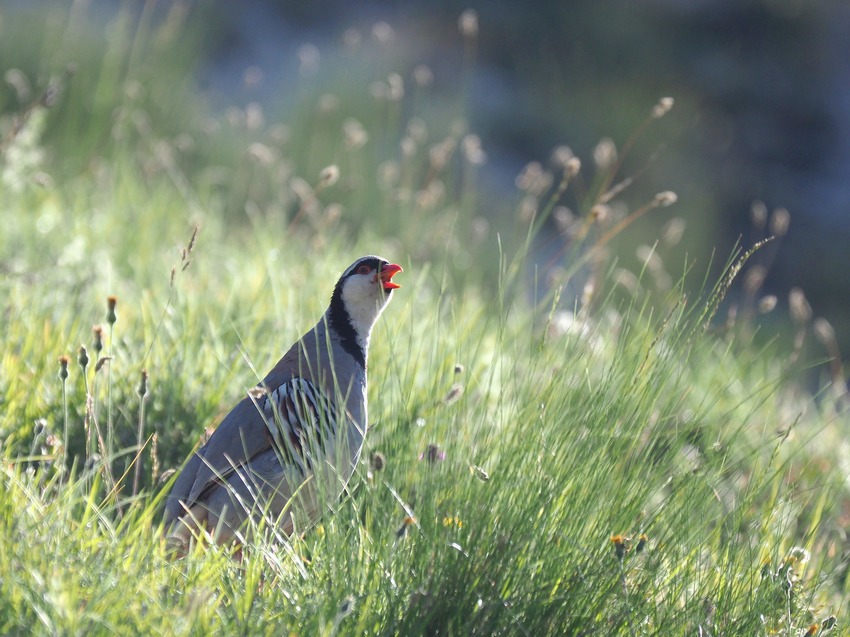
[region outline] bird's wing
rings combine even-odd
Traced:
[[[166,502],[166,524],[182,516],[188,508],[194,505],[203,491],[221,480],[252,457],[270,447],[272,440],[267,422],[264,417],[262,407],[265,397],[258,399],[248,395],[232,409],[213,433],[208,442],[193,454],[183,468]]]
[[[236,469],[247,464],[257,455],[272,448],[276,449],[283,463],[298,467],[304,475],[311,465],[311,449],[305,448],[307,440],[321,446],[336,433],[336,412],[328,400],[306,379],[295,376],[273,390],[258,396],[256,391],[242,400],[224,419],[205,446],[192,455],[175,484],[166,504],[166,523],[180,517],[188,508],[205,499],[210,490],[217,487]],[[305,438],[305,430],[312,432],[311,436]]]

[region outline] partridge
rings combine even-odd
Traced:
[[[265,520],[287,535],[311,526],[343,491],[359,460],[367,427],[367,357],[371,331],[398,284],[391,280],[403,268],[377,256],[365,256],[349,266],[335,285],[328,309],[318,323],[286,352],[263,380],[228,413],[204,446],[192,454],[181,470],[166,501],[164,521],[169,540],[184,549],[204,528],[219,544],[239,540],[249,518]]]

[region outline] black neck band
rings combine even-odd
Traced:
[[[363,347],[358,343],[357,334],[342,298],[342,289],[343,279],[337,283],[332,295],[328,313],[329,327],[334,330],[339,337],[341,346],[348,353],[360,364],[365,368],[366,364],[366,353]]]

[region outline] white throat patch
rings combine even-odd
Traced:
[[[383,289],[382,283],[375,279],[375,273],[365,275],[355,274],[348,277],[343,284],[341,296],[352,325],[356,333],[358,343],[365,349],[368,345],[372,327],[386,306],[389,296]]]

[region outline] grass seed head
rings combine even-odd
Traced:
[[[387,79],[387,91],[386,96],[389,101],[398,102],[404,97],[404,84],[403,79],[399,73],[391,73]]]
[[[447,137],[442,141],[432,146],[429,150],[429,158],[432,168],[438,172],[442,171],[451,159],[457,145],[453,138]]]
[[[481,141],[479,136],[472,134],[468,134],[462,139],[461,148],[464,156],[468,162],[474,165],[481,165],[486,162],[487,156],[481,147]]]
[[[420,64],[413,69],[413,78],[416,85],[421,88],[430,86],[433,82],[434,78],[433,73],[428,65]]]
[[[324,93],[319,98],[317,105],[319,112],[323,115],[328,115],[337,112],[340,106],[340,101],[338,97],[331,93]]]
[[[662,207],[667,207],[677,202],[678,197],[676,193],[671,191],[664,191],[656,194],[654,201],[655,205]]]
[[[460,399],[464,392],[464,387],[461,383],[456,383],[452,385],[452,386],[446,396],[444,397],[443,402],[446,405],[450,405],[456,402]]]
[[[142,369],[140,375],[140,383],[137,389],[137,392],[140,397],[144,398],[147,393],[147,387],[148,373],[146,369]]]
[[[488,473],[484,469],[479,466],[475,465],[470,465],[470,471],[474,477],[483,482],[489,481],[490,477]]]
[[[271,165],[275,160],[275,152],[268,146],[259,142],[255,142],[250,144],[247,150],[247,157],[251,160],[263,166]]]
[[[426,122],[420,117],[412,117],[408,122],[405,129],[407,135],[419,144],[422,144],[426,142],[428,138],[428,127]]]
[[[151,457],[152,461],[151,476],[151,481],[155,484],[158,480],[159,475],[161,470],[158,452],[158,433],[154,432],[151,437]]]
[[[671,97],[662,97],[652,110],[652,119],[660,119],[670,111],[674,104],[674,99]]]
[[[106,318],[107,322],[110,326],[114,324],[117,320],[116,309],[117,301],[117,297],[112,295],[107,297],[107,314]]]
[[[297,48],[297,55],[299,63],[299,75],[302,77],[310,77],[316,74],[319,70],[321,59],[321,54],[317,46],[307,43]]]
[[[245,124],[247,129],[251,131],[257,131],[261,129],[265,126],[265,118],[262,107],[261,105],[255,102],[252,102],[245,106]]]
[[[458,20],[458,25],[460,32],[464,38],[475,39],[478,35],[479,26],[478,23],[478,16],[476,11],[472,9],[466,9],[460,16]]]
[[[350,595],[344,599],[339,608],[337,614],[337,621],[343,619],[351,614],[355,609],[356,604],[356,600],[354,596]]]
[[[199,231],[199,225],[195,225],[193,228],[193,231],[188,244],[185,249],[185,253],[187,257],[191,254],[195,246]]]
[[[397,538],[401,538],[407,535],[409,529],[412,525],[416,524],[416,519],[412,516],[406,516],[403,521],[402,524],[396,533]]]
[[[759,264],[751,267],[746,273],[744,277],[744,288],[749,294],[754,295],[762,286],[765,280],[767,273],[767,268],[764,266]]]
[[[791,548],[780,563],[776,573],[787,581],[788,585],[792,586],[800,580],[811,557],[810,551],[802,547],[796,546]]]
[[[32,91],[32,85],[24,72],[18,69],[10,69],[5,72],[4,78],[5,82],[11,86],[15,91],[18,102],[22,104],[29,101]]]
[[[400,149],[403,157],[407,159],[411,158],[415,155],[417,148],[416,143],[410,136],[405,136],[400,142]]]
[[[518,218],[523,224],[528,224],[535,220],[539,203],[537,197],[532,195],[524,196],[520,202],[518,212]]]
[[[631,540],[628,537],[618,534],[611,536],[610,540],[614,548],[616,557],[621,560],[622,560],[628,551]]]
[[[552,217],[558,230],[562,234],[568,234],[575,222],[575,215],[569,207],[560,205],[555,207],[552,213]]]
[[[177,469],[172,468],[163,472],[159,477],[158,482],[160,485],[164,484],[173,476],[177,473]]]
[[[386,464],[386,458],[382,453],[378,451],[374,451],[370,456],[370,467],[372,471],[377,472],[381,471],[385,468]]]
[[[379,21],[373,25],[371,33],[373,39],[380,44],[386,44],[392,42],[395,38],[395,32],[391,25],[383,21]]]
[[[771,234],[777,237],[781,237],[787,234],[790,223],[790,214],[786,208],[777,208],[773,213],[770,220],[770,230]]]
[[[591,208],[590,215],[592,219],[596,222],[603,223],[611,218],[611,210],[609,206],[602,204],[596,204]]]
[[[257,66],[250,66],[243,71],[242,81],[244,86],[249,89],[256,89],[263,85],[264,78],[264,74],[261,68]]]
[[[751,205],[750,215],[754,227],[759,230],[763,230],[766,226],[768,214],[767,207],[762,201],[756,200]]]
[[[559,145],[552,151],[551,160],[555,167],[565,169],[569,161],[575,157],[574,153],[570,147],[566,145]]]
[[[350,53],[352,53],[358,49],[362,41],[362,35],[356,28],[347,28],[343,34],[342,39],[344,48]]]
[[[103,349],[103,327],[100,325],[96,325],[92,328],[94,340],[93,348],[95,352],[99,354]]]
[[[353,118],[348,118],[343,122],[342,127],[345,147],[349,150],[355,150],[365,145],[369,138],[368,133],[359,121]]]
[[[95,373],[99,372],[104,365],[113,358],[110,356],[103,356],[98,359],[95,365]]]
[[[835,346],[837,342],[836,333],[833,327],[827,319],[820,317],[813,322],[813,331],[816,338],[824,345],[829,348]]]
[[[320,186],[330,186],[336,183],[339,179],[340,175],[340,171],[338,165],[329,165],[320,171]]]
[[[812,310],[807,300],[803,291],[798,287],[794,287],[789,294],[789,307],[792,320],[796,323],[801,324],[807,323],[811,318],[812,314]]]
[[[665,224],[662,231],[662,237],[665,244],[669,246],[676,246],[681,240],[685,231],[687,223],[682,217],[674,217]]]
[[[776,307],[777,303],[777,297],[774,295],[767,295],[762,297],[759,301],[758,305],[758,309],[761,314],[765,314],[770,312]]]
[[[63,354],[59,357],[58,361],[60,366],[59,373],[59,378],[64,382],[68,377],[68,365],[70,360],[68,356]]]
[[[599,169],[604,170],[610,168],[616,163],[618,154],[616,146],[614,142],[611,138],[605,137],[599,141],[593,151],[594,162]]]

